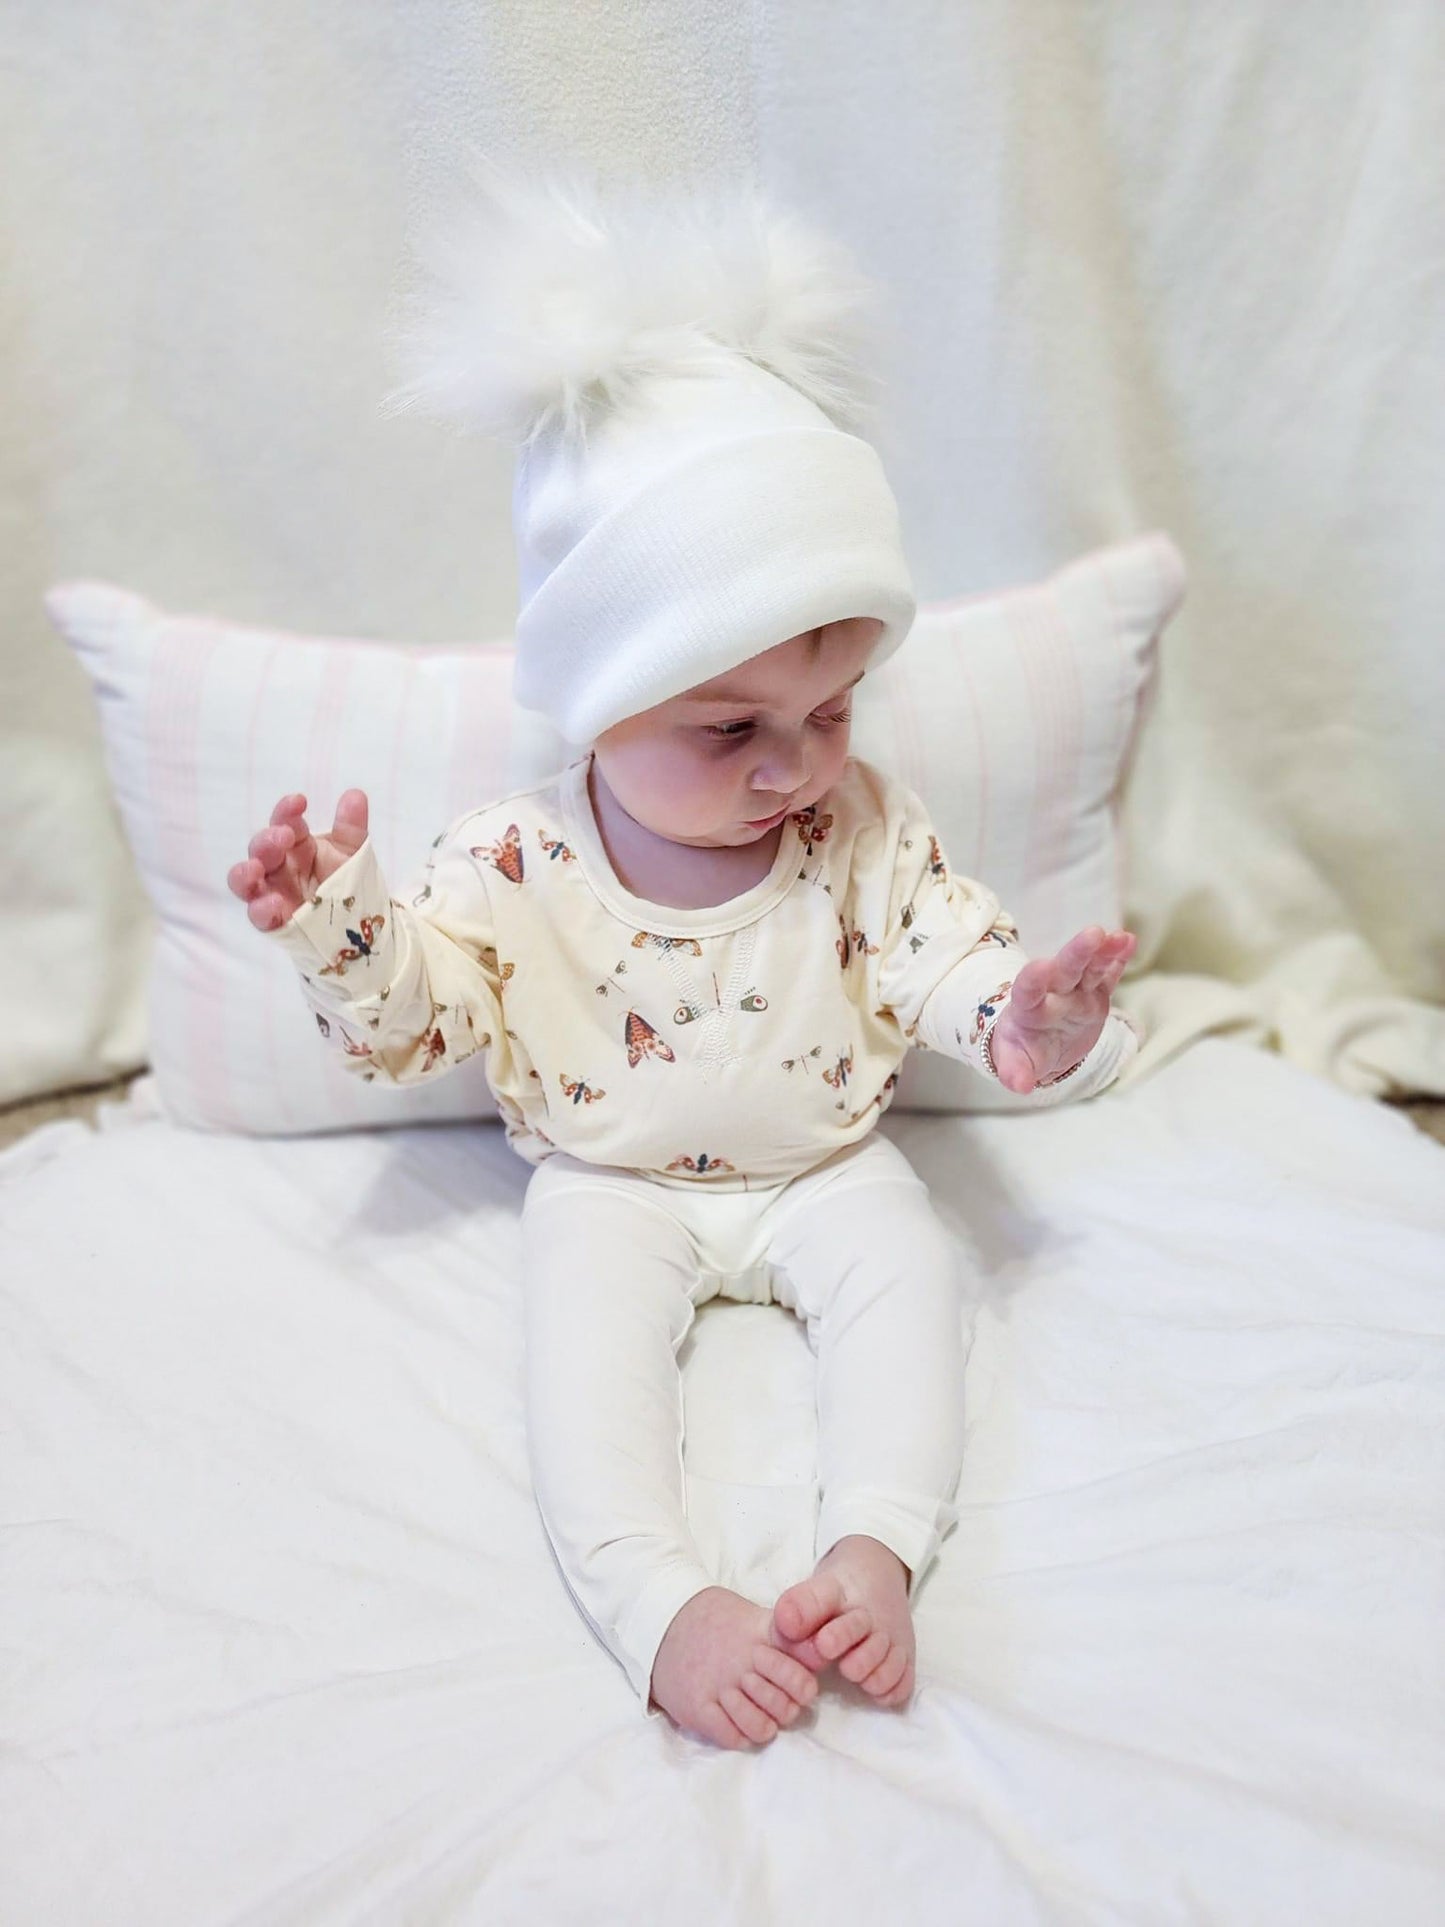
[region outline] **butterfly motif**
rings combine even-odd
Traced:
[[[938,878],[946,878],[946,865],[938,842],[935,836],[930,835],[929,839],[930,847],[929,868],[932,875]]]
[[[707,1013],[703,1006],[684,1002],[678,1005],[673,1020],[677,1025],[685,1025],[702,1019]],[[769,1006],[767,999],[751,988],[739,1001],[738,1009],[751,1014],[765,1012]],[[720,1000],[717,1008],[721,1008]],[[714,983],[716,989],[716,977]]]
[[[821,1054],[822,1045],[818,1044],[808,1050],[802,1051],[795,1057],[781,1061],[783,1069],[787,1072],[800,1065],[804,1068],[805,1072],[810,1068],[809,1060],[818,1058]]]
[[[369,1058],[373,1055],[370,1046],[364,1043],[353,1041],[343,1030],[340,1035],[347,1055],[359,1058]]]
[[[604,997],[609,995],[616,979],[626,972],[626,960],[619,960],[613,972],[609,976],[607,980],[595,986],[596,995]],[[620,990],[621,986],[615,986]]]
[[[359,932],[348,927],[346,934],[350,941],[349,945],[340,949],[330,964],[322,966],[319,975],[334,974],[342,977],[345,973],[345,964],[371,955],[375,938],[386,923],[385,916],[360,919],[361,928]]]
[[[429,900],[432,895],[431,885],[427,884],[418,895],[414,896],[412,900],[413,907],[417,907]]]
[[[845,1053],[840,1054],[834,1067],[824,1069],[822,1074],[825,1082],[840,1092],[846,1085],[853,1066],[853,1052],[850,1046]]]
[[[792,819],[797,826],[800,839],[809,848],[826,840],[834,820],[832,814],[816,815],[816,806],[810,806],[808,810],[794,814]]]
[[[625,1023],[625,1040],[629,1066],[635,1068],[646,1054],[667,1062],[675,1062],[675,1053],[659,1036],[655,1029],[634,1010],[628,1012]]]
[[[330,1022],[319,1012],[314,1012],[315,1020],[323,1038],[329,1039],[331,1032]]]
[[[701,946],[695,939],[665,936],[639,930],[632,939],[632,947],[641,948],[651,944],[666,952],[675,949],[687,949],[695,956],[700,958],[702,954]]]
[[[489,845],[471,847],[470,854],[485,859],[511,881],[520,885],[524,877],[524,865],[519,826],[514,822],[508,826],[502,838]]]
[[[868,1113],[876,1105],[881,1112],[887,1109],[892,1100],[893,1094],[899,1082],[899,1072],[894,1072],[887,1077],[874,1099],[864,1109],[852,1114],[849,1123],[856,1123]]]
[[[978,1004],[972,1022],[970,1032],[970,1044],[978,1043],[988,1023],[995,1015],[1012,988],[1012,980],[1002,984],[987,998]]]
[[[666,1168],[670,1171],[681,1169],[700,1175],[716,1172],[734,1172],[736,1167],[726,1160],[711,1157],[704,1152],[695,1158],[689,1155],[680,1156],[672,1160]]]
[[[1019,931],[1011,925],[1005,925],[1003,930],[992,929],[985,934],[985,941],[993,941],[1001,947],[1007,947],[1020,941]]]
[[[575,861],[575,853],[559,838],[549,839],[545,832],[539,828],[538,835],[542,848],[547,852],[550,859],[554,861],[560,856],[564,863]]]
[[[426,1040],[426,1052],[421,1071],[426,1072],[445,1054],[446,1046],[442,1031],[438,1026],[432,1030]]]
[[[840,913],[838,920],[839,928],[839,934],[835,941],[835,949],[838,954],[841,968],[846,971],[851,957],[851,947],[846,923]]]
[[[866,933],[861,928],[855,928],[852,933],[852,940],[855,950],[855,954],[871,955],[878,955],[878,946],[869,943]]]
[[[559,1080],[565,1096],[571,1099],[574,1105],[584,1102],[589,1105],[595,1101],[599,1101],[606,1096],[605,1090],[595,1089],[582,1079],[569,1080],[565,1074],[560,1074]]]

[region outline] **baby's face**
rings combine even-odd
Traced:
[[[848,754],[852,692],[883,626],[874,619],[856,617],[795,636],[736,667],[604,732],[593,745],[597,763],[614,797],[637,822],[671,841],[705,847],[738,846],[757,841],[785,816],[818,800],[838,779]]]

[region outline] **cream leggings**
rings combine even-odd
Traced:
[[[634,1173],[553,1154],[529,1181],[523,1217],[528,1435],[537,1503],[563,1573],[591,1627],[621,1664],[648,1711],[652,1663],[667,1627],[686,1601],[718,1581],[702,1565],[684,1511],[682,1394],[676,1356],[699,1306],[716,1296],[783,1305],[804,1319],[817,1366],[819,1513],[816,1556],[847,1534],[872,1534],[908,1566],[915,1590],[952,1523],[963,1441],[963,1342],[959,1247],[935,1216],[926,1187],[893,1143],[876,1133],[801,1177],[748,1193],[673,1188]]]

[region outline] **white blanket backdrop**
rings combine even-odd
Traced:
[[[891,295],[887,443],[921,595],[943,598],[1033,577],[1086,548],[1159,525],[1174,534],[1192,573],[1126,802],[1131,832],[1130,920],[1143,941],[1125,1003],[1153,1030],[1143,1070],[1207,1031],[1232,1031],[1360,1092],[1445,1091],[1445,783],[1442,779],[1445,249],[1438,128],[1445,18],[1429,0],[1307,0],[1283,10],[1165,0],[1100,9],[1065,0],[753,0],[478,0],[260,0],[243,10],[164,0],[65,9],[19,0],[0,23],[0,380],[6,430],[1,450],[0,881],[9,919],[0,986],[12,1022],[0,1066],[0,1102],[143,1063],[149,920],[109,801],[87,686],[42,615],[42,590],[59,578],[108,577],[166,604],[311,630],[432,642],[507,634],[514,606],[506,454],[379,414],[408,235],[470,139],[517,163],[557,158],[660,179],[756,178],[839,233]]]

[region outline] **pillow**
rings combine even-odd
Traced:
[[[401,1091],[351,1079],[324,1052],[289,959],[257,934],[225,880],[283,794],[302,791],[313,828],[328,828],[339,793],[353,785],[369,792],[373,840],[398,897],[440,830],[478,800],[506,792],[511,721],[511,643],[435,648],[305,636],[163,611],[120,587],[80,581],[58,585],[44,598],[47,611],[89,672],[98,699],[106,763],[121,817],[158,925],[148,987],[149,1053],[160,1105],[175,1123],[264,1136],[497,1115],[478,1057],[435,1085]]]
[[[320,1047],[287,957],[259,940],[224,879],[283,793],[304,791],[313,827],[326,827],[341,790],[361,786],[371,798],[371,833],[394,893],[404,901],[419,884],[434,837],[467,808],[544,779],[575,753],[543,720],[512,705],[510,643],[425,648],[302,635],[165,612],[116,585],[77,581],[52,588],[45,608],[93,679],[111,785],[159,927],[149,986],[150,1054],[159,1102],[174,1121],[197,1128],[269,1135],[496,1116],[478,1057],[436,1083],[400,1091],[348,1077]],[[1088,923],[1122,919],[1121,841],[1115,805],[1149,684],[1158,634],[1182,596],[1183,567],[1172,541],[1157,533],[1092,553],[1037,585],[921,607],[907,645],[858,687],[853,747],[924,797],[952,866],[989,884],[1018,920],[1026,948],[1043,955]],[[1022,1102],[952,1061],[914,1051],[905,1062],[895,1109],[1005,1109]]]

